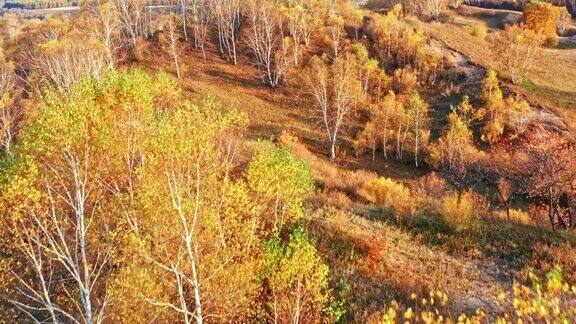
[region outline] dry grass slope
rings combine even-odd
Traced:
[[[355,287],[346,300],[349,311],[347,320],[365,322],[394,298],[408,305],[413,302],[409,296],[414,292],[422,294],[432,290],[446,291],[451,299],[448,311],[453,314],[464,312],[471,314],[476,308],[483,308],[493,317],[504,310],[495,303],[494,296],[505,290],[510,290],[516,272],[531,261],[526,259],[532,252],[532,243],[542,240],[553,241],[552,234],[545,231],[541,233],[529,226],[500,222],[480,233],[453,233],[434,215],[430,217],[416,217],[407,223],[383,217],[382,212],[363,197],[360,188],[369,181],[381,177],[391,178],[417,190],[426,171],[416,169],[401,162],[355,158],[349,154],[333,162],[328,160],[323,131],[310,113],[312,103],[296,84],[273,90],[261,84],[255,70],[244,57],[237,67],[220,58],[212,47],[205,64],[200,54],[191,50],[183,55],[187,71],[181,82],[188,97],[200,100],[206,97],[213,97],[248,114],[250,121],[246,141],[253,142],[262,139],[279,139],[282,145],[288,146],[311,166],[313,176],[319,188],[310,201],[310,207],[314,212],[308,226],[321,254],[330,263],[332,283],[344,282]],[[421,26],[452,47],[472,56],[472,60],[479,64],[487,63],[491,60],[478,51],[487,49],[487,45],[463,30],[467,27],[447,27],[440,22]],[[139,63],[153,70],[164,69],[172,72],[170,61],[162,58],[162,54],[155,52],[148,55],[149,60]],[[341,146],[350,151],[355,129],[348,128]],[[460,28],[462,38],[446,36],[452,33],[440,32],[441,28]]]

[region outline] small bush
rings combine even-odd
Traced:
[[[564,276],[560,268],[556,268],[547,273],[545,282],[533,273],[527,274],[531,285],[525,285],[517,283],[513,286],[514,307],[515,313],[507,317],[516,318],[518,323],[524,322],[547,323],[570,323],[572,319],[576,318],[576,307],[574,307],[574,300],[576,300],[576,286],[571,286],[565,282]]]
[[[413,89],[417,88],[418,84],[418,74],[414,70],[406,68],[398,69],[394,72],[393,84],[394,90],[399,93],[403,93],[408,92]]]
[[[301,228],[295,228],[289,236],[288,240],[284,240],[278,236],[274,236],[265,242],[264,251],[264,262],[261,271],[262,282],[266,282],[274,297],[270,302],[269,309],[274,309],[274,314],[283,318],[290,318],[292,311],[298,306],[301,310],[301,316],[314,322],[323,317],[329,316],[336,322],[342,313],[336,309],[327,309],[334,311],[325,314],[326,307],[331,304],[331,292],[328,286],[329,268],[318,253],[315,245],[305,230]],[[309,297],[301,300],[299,294],[305,295]]]
[[[467,192],[460,195],[456,194],[449,194],[443,198],[440,214],[446,223],[458,231],[468,230],[477,227],[479,219],[478,219],[476,211],[477,206],[475,204],[474,196],[471,192]]]
[[[313,209],[317,209],[327,205],[343,210],[350,210],[354,205],[351,199],[344,193],[340,191],[336,190],[318,189],[313,196],[309,199],[309,203]]]
[[[341,170],[334,166],[328,163],[320,163],[316,165],[315,175],[323,185],[325,189],[335,190],[339,190],[346,193],[351,196],[355,196],[358,195],[358,191],[368,182],[377,176],[373,173],[362,170],[350,172],[352,171]]]
[[[444,196],[447,187],[446,182],[443,178],[439,177],[435,172],[430,173],[420,180],[420,187],[425,195],[434,198],[439,198]]]
[[[487,27],[483,24],[479,23],[475,23],[473,27],[471,33],[472,36],[482,39],[486,39],[485,38],[488,32]]]
[[[409,216],[413,216],[416,212],[416,198],[404,185],[397,183],[390,179],[386,178],[377,178],[366,183],[362,188],[360,192],[361,196],[380,207],[384,210],[389,212],[397,218]]]
[[[148,58],[150,50],[150,44],[145,40],[141,38],[138,38],[135,45],[134,46],[132,54],[133,54],[133,59],[138,62],[142,62],[146,60]]]

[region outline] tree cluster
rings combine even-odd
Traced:
[[[122,322],[175,321],[202,323],[214,317],[227,321],[311,321],[338,315],[327,310],[333,301],[328,285],[328,268],[317,254],[313,242],[296,223],[306,216],[302,203],[313,188],[308,166],[290,153],[269,143],[258,144],[247,167],[242,167],[235,159],[245,116],[209,100],[196,103],[182,101],[177,83],[164,73],[152,78],[141,71],[107,73],[101,82],[86,78],[73,87],[64,100],[56,90],[46,93],[34,121],[24,126],[12,156],[2,158],[0,193],[3,263],[11,269],[0,285],[3,298],[22,315],[14,314],[16,322],[25,316],[34,321],[97,323],[109,320]]]

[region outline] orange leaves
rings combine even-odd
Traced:
[[[538,1],[534,1],[526,5],[524,12],[524,21],[525,27],[543,36],[549,45],[555,45],[557,42],[557,26],[560,16],[560,8],[553,5],[554,4]]]

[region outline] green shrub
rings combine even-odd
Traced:
[[[327,317],[335,321],[344,313],[339,304],[331,296],[331,292],[328,286],[329,268],[318,254],[315,246],[304,229],[296,228],[289,236],[288,240],[283,240],[278,236],[274,236],[265,243],[264,265],[261,272],[263,282],[271,292],[274,298],[266,302],[270,309],[274,309],[274,315],[270,314],[272,318],[277,315],[281,319],[288,319],[294,317],[294,310],[298,308],[300,317],[315,322]]]

